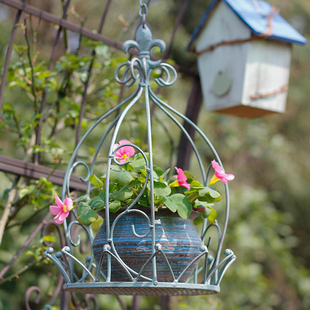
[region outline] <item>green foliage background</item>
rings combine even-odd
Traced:
[[[225,246],[233,249],[238,259],[230,268],[222,282],[220,294],[216,296],[196,297],[183,297],[171,300],[172,309],[279,310],[310,309],[310,246],[309,242],[310,230],[309,192],[310,179],[309,142],[310,123],[309,94],[310,52],[307,46],[294,46],[287,109],[284,115],[272,115],[259,119],[249,120],[214,114],[201,110],[198,124],[213,143],[221,157],[226,170],[237,177],[230,187],[231,193],[231,214]],[[28,17],[26,21],[29,41],[29,47],[22,32],[23,20],[18,31],[15,50],[10,65],[7,88],[4,99],[3,116],[0,126],[1,155],[32,161],[33,152],[39,152],[43,164],[63,170],[75,143],[74,137],[78,122],[83,86],[92,48],[96,49],[97,55],[88,95],[86,112],[82,124],[83,133],[104,111],[117,104],[120,88],[113,80],[113,73],[118,64],[127,59],[124,55],[103,45],[84,40],[79,50],[69,50],[62,40],[57,52],[57,61],[50,73],[47,69],[48,58],[56,29],[41,21],[36,38],[32,36]],[[33,181],[21,179],[15,182],[18,196],[13,209],[17,216],[10,218],[0,249],[0,265],[2,269],[45,215],[57,187],[45,180]],[[41,257],[42,241],[37,237],[12,267],[6,276],[17,273],[28,264],[34,264],[30,270],[9,282],[0,285],[0,310],[14,309],[24,309],[24,294],[31,285],[40,286],[43,294],[39,305],[32,304],[33,309],[41,309],[52,292],[50,273],[56,278],[55,269]],[[138,1],[128,0],[114,0],[103,34],[121,41],[132,38],[138,10]],[[196,65],[195,57],[183,50],[209,2],[204,0],[191,0],[184,19],[176,37],[171,56],[175,62],[193,69]],[[155,37],[168,42],[182,0],[153,0],[147,18]],[[309,39],[310,35],[310,3],[306,0],[274,0],[270,2],[280,8],[281,14]],[[96,29],[103,7],[102,1],[87,2],[75,0],[68,19],[91,29]],[[160,147],[155,152],[155,160],[169,155],[171,144],[174,149],[178,143],[179,135],[159,113],[153,142]],[[184,113],[191,82],[190,78],[181,75],[173,87],[161,91],[161,95],[174,107]],[[144,113],[140,109],[131,116],[123,132],[143,147],[144,136],[139,134],[145,129],[141,121]],[[34,139],[39,117],[38,112],[43,89],[47,89],[48,96],[42,143],[40,147],[35,146]],[[14,182],[14,176],[0,172],[0,215],[3,211],[9,190]],[[0,24],[0,47],[4,53],[8,44],[15,10],[11,10],[11,17]],[[60,15],[62,1],[48,2],[32,1],[32,4]],[[99,296],[101,309],[120,309],[118,302],[113,296]],[[159,298],[142,297],[141,309],[160,309]],[[89,162],[93,153],[93,145],[98,143],[99,135],[94,134],[82,154]],[[170,138],[161,141],[166,127],[172,133]],[[67,32],[68,39],[79,41],[75,35]],[[130,310],[131,296],[123,298]],[[203,151],[205,146],[197,139],[197,146]],[[194,161],[191,170],[196,172]],[[34,27],[38,22],[33,18]],[[55,309],[60,306],[57,300]],[[35,77],[32,81],[32,69]],[[103,131],[107,125],[102,124]]]

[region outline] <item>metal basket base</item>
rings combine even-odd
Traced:
[[[176,296],[185,295],[189,296],[198,295],[207,295],[216,294],[220,292],[220,286],[198,284],[178,283],[178,284],[162,282],[155,285],[152,283],[147,282],[147,283],[113,282],[108,283],[102,282],[88,282],[84,283],[74,283],[66,284],[62,287],[67,291],[78,293],[89,294],[135,295],[164,296]]]

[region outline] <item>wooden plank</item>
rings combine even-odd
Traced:
[[[21,160],[0,155],[0,171],[22,176],[27,178],[34,179],[40,179],[40,177],[48,177],[52,171],[52,169],[41,165],[37,165],[32,163],[28,163]],[[65,172],[56,169],[48,179],[51,182],[56,185],[62,186],[64,177],[65,176]],[[76,176],[72,174],[70,182],[70,188],[76,190],[86,191],[86,184],[82,181]]]

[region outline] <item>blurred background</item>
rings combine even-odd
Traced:
[[[171,309],[254,310],[310,310],[310,210],[309,206],[310,170],[309,154],[310,110],[309,106],[310,88],[310,49],[308,44],[304,46],[294,45],[286,113],[267,116],[256,119],[245,119],[208,112],[202,107],[199,113],[198,125],[211,141],[220,155],[226,171],[235,175],[235,181],[231,183],[231,214],[224,246],[235,251],[237,259],[228,271],[221,284],[221,293],[215,296],[185,297],[174,298],[170,302]],[[58,26],[23,14],[18,24],[3,100],[0,128],[0,155],[32,162],[34,154],[38,154],[42,165],[63,171],[76,143],[75,135],[80,123],[82,134],[103,113],[117,104],[120,94],[124,99],[130,91],[121,89],[113,80],[114,69],[129,57],[114,48],[90,40],[70,31],[63,32],[56,50],[54,65],[48,71],[48,63]],[[4,268],[46,215],[55,193],[60,192],[61,188],[45,179],[31,180],[0,171],[0,215],[4,212],[10,190],[14,187],[16,196],[4,232],[0,250],[0,270]],[[47,238],[37,235],[18,257],[0,283],[0,310],[41,309],[53,294],[57,280],[54,267],[42,257],[42,249],[58,235],[51,233]],[[174,40],[168,62],[187,69],[190,74],[181,71],[174,86],[160,90],[160,96],[180,112],[185,113],[193,78],[192,74],[197,68],[195,55],[184,50],[193,32],[210,2],[206,0],[190,0]],[[135,31],[140,22],[138,14],[139,0],[113,0],[102,34],[119,42],[134,38]],[[151,0],[146,20],[153,33],[153,37],[169,42],[177,15],[182,5],[182,0]],[[309,40],[310,36],[310,2],[305,0],[269,0],[280,9],[280,14],[296,29]],[[96,32],[106,1],[93,0],[89,1],[76,0],[71,2],[68,11],[68,20]],[[180,136],[158,113],[153,144],[159,145],[154,153],[155,161],[170,154],[170,149],[176,150]],[[0,39],[1,65],[5,63],[5,56],[13,27],[16,10],[0,3]],[[143,146],[144,137],[141,133],[145,126],[141,121],[144,111],[138,109],[131,117],[125,132],[130,132],[129,137]],[[58,16],[62,15],[63,0],[45,1],[33,0],[26,3]],[[80,108],[83,101],[83,90],[88,77],[87,70],[92,60],[93,48],[96,53],[86,101],[85,114],[79,123]],[[113,295],[97,296],[101,309],[121,309],[118,301]],[[47,97],[40,145],[36,144],[35,137],[40,117],[40,105],[44,91]],[[160,309],[160,298],[142,297],[140,301],[140,309]],[[100,137],[98,132],[86,145],[82,155],[90,161]],[[35,304],[36,292],[31,294],[29,305],[25,305],[25,294],[30,286],[39,287],[42,293],[41,299]],[[89,309],[82,302],[78,305],[71,301],[69,309]],[[132,309],[132,297],[127,296],[122,298],[128,309]],[[58,298],[50,309],[63,309]],[[198,137],[196,142],[201,151],[204,147]],[[168,138],[162,140],[162,134],[170,131]],[[197,168],[192,162],[191,171],[195,172]],[[60,246],[56,240],[54,247]]]

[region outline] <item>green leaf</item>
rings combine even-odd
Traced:
[[[161,176],[164,172],[162,168],[161,170],[161,168],[157,166],[153,166],[153,170],[156,172],[157,176]]]
[[[206,201],[211,203],[212,202],[216,202],[221,200],[222,199],[222,195],[217,191],[212,189],[209,187],[204,187],[203,189],[199,190],[199,196],[201,197],[197,198],[202,201]]]
[[[130,198],[133,194],[133,192],[130,188],[129,190],[127,187],[113,193],[110,193],[110,199],[116,200],[119,201],[125,201]]]
[[[78,205],[77,210],[77,214],[78,216],[82,214],[84,210],[90,208],[89,204],[84,202],[80,202]]]
[[[47,235],[40,239],[40,243],[43,243],[44,241],[47,242],[56,242],[56,238],[55,237],[51,235]]]
[[[192,173],[188,171],[184,171],[184,173],[188,180],[187,181],[195,179],[194,178],[194,177]]]
[[[166,184],[162,182],[154,182],[154,191],[155,195],[160,196],[168,196],[171,192],[171,188]]]
[[[190,215],[192,211],[192,206],[190,202],[185,195],[181,194],[174,194],[167,199],[170,199],[165,201],[165,205],[172,211],[176,208],[177,211],[180,217],[184,219],[187,219]]]
[[[105,205],[104,201],[101,196],[97,196],[93,198],[92,198],[89,204],[92,209],[96,211],[102,210]]]
[[[103,182],[95,175],[93,175],[95,174],[91,175],[88,179],[93,185],[99,188],[101,188],[103,186]]]
[[[109,209],[112,213],[116,213],[121,207],[121,205],[120,201],[115,201],[109,204]]]
[[[203,218],[208,218],[211,213],[211,209],[207,207],[204,211],[198,211]]]
[[[204,219],[200,214],[199,216],[194,219],[193,222],[194,225],[199,225],[203,223]]]
[[[130,161],[129,165],[131,166],[133,171],[135,172],[139,172],[140,170],[144,169],[146,164],[144,158],[139,158],[141,159],[137,159]]]
[[[168,197],[163,197],[163,202],[166,207],[173,212],[176,212],[177,210],[177,205]]]
[[[24,187],[20,189],[19,190],[19,197],[22,198],[26,196],[26,195],[32,193],[34,190],[32,188],[25,186],[27,187]]]
[[[133,178],[129,171],[122,170],[117,170],[111,169],[110,174],[110,178],[112,182],[123,185],[128,184],[133,180]]]
[[[75,202],[79,202],[84,200],[85,202],[89,200],[89,195],[85,194],[86,195],[83,195],[79,197],[75,200],[73,201]]]
[[[77,219],[82,225],[89,225],[97,219],[98,217],[97,212],[90,208],[90,206],[84,203],[80,203],[78,207],[78,215],[79,215]]]
[[[169,173],[171,169],[169,168],[166,170],[165,171],[161,176],[163,178],[165,178],[168,173]]]
[[[217,217],[217,213],[216,210],[211,207],[208,207],[211,211],[207,218],[212,224],[213,224]]]
[[[135,186],[140,185],[141,182],[137,179],[135,179],[129,183],[127,187],[128,188],[130,189],[134,187]]]
[[[190,185],[192,189],[193,188],[196,189],[200,189],[204,188],[204,186],[200,184],[200,182],[196,180],[192,181]]]

